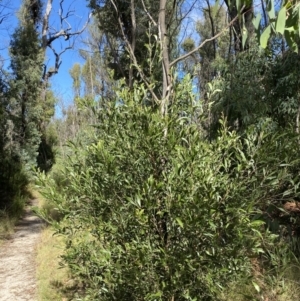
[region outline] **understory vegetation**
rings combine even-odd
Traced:
[[[55,216],[52,220],[48,210],[40,212],[55,228],[57,234],[65,237],[66,247],[62,259],[73,275],[84,286],[86,293],[82,300],[137,300],[141,299],[152,300],[236,300],[248,298],[257,299],[276,296],[277,300],[287,300],[286,295],[294,296],[298,293],[293,291],[299,266],[297,259],[299,248],[297,236],[298,218],[283,209],[284,204],[296,204],[293,200],[298,198],[298,137],[290,126],[282,130],[272,119],[266,119],[240,133],[229,128],[225,117],[221,118],[213,140],[209,141],[202,125],[206,123],[206,118],[188,83],[185,79],[178,87],[180,106],[169,109],[168,118],[162,117],[159,111],[141,104],[144,90],[138,87],[132,91],[124,89],[116,96],[122,100],[122,105],[108,104],[103,108],[95,108],[95,124],[89,128],[89,135],[81,135],[65,150],[68,154],[62,163],[51,171],[50,176],[40,175],[39,180],[45,197],[56,211]]]

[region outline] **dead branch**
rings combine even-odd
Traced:
[[[47,48],[51,49],[55,57],[55,61],[54,66],[47,71],[45,68],[44,72],[43,79],[46,84],[51,76],[58,73],[59,68],[61,64],[61,57],[67,50],[72,49],[74,45],[74,41],[64,48],[61,52],[57,52],[54,48],[52,44],[54,41],[62,37],[63,37],[65,41],[69,41],[71,37],[79,36],[87,27],[91,18],[92,13],[89,14],[86,22],[81,29],[72,31],[72,25],[68,22],[68,18],[72,16],[75,11],[70,9],[65,13],[63,6],[64,0],[60,0],[59,7],[60,5],[59,13],[60,25],[60,29],[50,29],[49,24],[50,15],[53,7],[53,0],[47,0],[46,9],[43,17],[42,28],[42,47],[45,54]]]
[[[149,12],[146,8],[145,4],[143,0],[141,0],[143,7],[144,10],[147,15],[153,24],[153,25],[157,27],[157,24]]]
[[[43,80],[47,80],[52,76],[55,74],[57,74],[60,66],[62,62],[61,59],[62,54],[69,50],[73,48],[73,45],[66,47],[59,53],[56,52],[56,51],[50,43],[49,47],[52,51],[55,57],[55,60],[54,67],[49,69],[47,72],[44,72],[43,79]]]

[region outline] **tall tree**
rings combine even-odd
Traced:
[[[202,100],[206,97],[206,91],[207,93],[206,85],[217,76],[218,71],[221,71],[223,65],[230,60],[231,54],[230,48],[231,44],[231,41],[228,28],[227,33],[222,36],[205,44],[199,51],[199,57],[200,69],[198,73],[198,80]],[[200,37],[201,41],[208,39],[213,36],[227,26],[228,22],[226,9],[222,6],[215,4],[211,6],[207,0],[207,6],[203,8],[203,18],[196,23],[196,30]]]
[[[140,81],[145,82],[156,101],[158,97],[153,94],[153,87],[151,88],[150,82],[158,84],[162,82],[161,78],[163,75],[161,64],[159,62],[160,52],[164,53],[163,60],[165,65],[167,57],[173,53],[175,42],[179,27],[177,23],[180,10],[179,8],[182,1],[174,1],[167,3],[163,1],[136,1],[132,0],[128,3],[120,0],[94,1],[89,1],[97,20],[99,28],[105,36],[106,42],[109,47],[111,59],[110,66],[114,71],[117,78],[125,78],[128,86],[132,88],[134,81]],[[162,85],[160,93],[159,94],[163,95],[167,89]],[[159,37],[163,44],[156,43],[156,37]],[[168,51],[162,51],[162,45],[165,45],[164,49]]]
[[[73,65],[73,66],[69,71],[71,78],[72,76],[73,84],[73,89],[75,98],[76,98],[80,97],[81,93],[81,79],[80,81],[81,73],[81,67],[79,63],[77,63]]]
[[[19,25],[12,37],[10,50],[11,60],[11,68],[13,72],[13,78],[10,84],[11,88],[11,103],[14,104],[15,109],[13,113],[15,117],[15,124],[17,127],[17,134],[20,144],[21,149],[30,157],[26,159],[32,162],[35,160],[36,154],[40,140],[40,135],[38,127],[39,120],[42,113],[40,99],[43,58],[42,50],[37,27],[41,14],[41,2],[37,1],[25,0],[19,13]]]
[[[62,63],[62,58],[63,54],[74,47],[75,42],[75,38],[83,32],[86,28],[88,24],[90,19],[90,15],[89,15],[85,24],[81,28],[77,30],[71,27],[71,23],[67,21],[75,14],[75,10],[74,10],[69,6],[67,10],[65,8],[66,5],[64,0],[60,0],[59,3],[60,9],[57,17],[59,21],[59,27],[54,27],[50,25],[50,18],[53,13],[53,0],[47,0],[45,7],[45,10],[41,19],[41,45],[44,57],[45,59],[47,49],[50,49],[53,54],[54,58],[54,65],[48,68],[45,64],[42,78],[43,82],[42,99],[45,99],[50,79],[53,75],[57,74]],[[59,40],[62,41],[60,48],[56,46],[54,42]]]

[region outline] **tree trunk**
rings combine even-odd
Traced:
[[[166,28],[166,4],[167,0],[160,0],[160,6],[158,26],[160,43],[162,54],[162,60],[163,82],[163,90],[161,104],[161,111],[162,115],[167,115],[167,111],[169,103],[170,96],[172,85],[170,69],[169,53],[168,48],[168,36]]]
[[[135,8],[135,4],[134,0],[131,0],[131,21],[132,25],[131,32],[131,47],[133,55],[135,55],[136,39],[136,25]],[[133,87],[133,77],[134,79],[133,72],[133,68],[132,63],[129,67],[129,88],[132,89]]]

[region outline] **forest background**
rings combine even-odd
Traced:
[[[3,220],[21,213],[27,197],[26,190],[29,183],[36,183],[48,203],[38,213],[64,238],[65,247],[61,260],[78,284],[73,296],[74,300],[240,300],[296,300],[299,296],[296,276],[299,271],[299,120],[300,116],[299,87],[299,24],[300,4],[296,1],[204,1],[90,0],[77,6],[75,2],[61,1],[24,0],[20,4],[17,24],[12,30],[8,50],[9,58],[4,54],[0,78],[0,202]],[[69,70],[73,95],[72,103],[55,115],[55,107],[62,102],[52,80],[56,77],[69,90],[63,68],[70,62],[70,50],[78,49],[79,63],[74,63]],[[7,3],[3,0],[0,27],[11,21]]]

